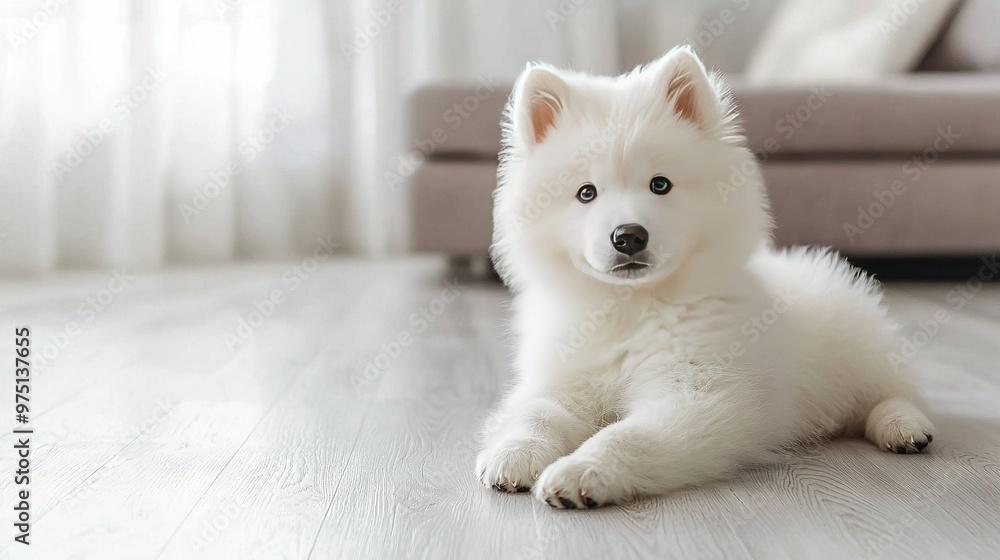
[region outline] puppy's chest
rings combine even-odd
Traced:
[[[609,317],[606,325],[597,332],[588,346],[591,351],[580,357],[591,361],[590,367],[627,370],[665,363],[687,362],[699,357],[716,353],[732,339],[732,327],[734,323],[730,306],[722,300],[705,300],[690,304],[679,305],[654,301],[642,302]]]

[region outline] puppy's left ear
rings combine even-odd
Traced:
[[[703,64],[691,48],[685,45],[673,49],[652,65],[650,69],[655,79],[656,94],[667,101],[674,114],[703,130],[710,130],[723,119],[722,105],[719,96]]]

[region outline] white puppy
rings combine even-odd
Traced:
[[[791,448],[839,435],[863,434],[880,448],[898,453],[919,452],[931,441],[932,425],[918,408],[890,356],[899,348],[877,285],[831,251],[798,249],[777,252],[771,245],[772,223],[760,170],[737,125],[731,97],[688,48],[681,46],[649,66],[617,78],[596,77],[530,65],[516,83],[505,121],[505,142],[495,200],[493,259],[514,294],[513,325],[518,338],[517,383],[488,422],[476,469],[482,483],[507,492],[533,491],[536,497],[559,509],[593,507],[712,480],[745,465],[773,460]]]

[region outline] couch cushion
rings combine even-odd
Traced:
[[[919,70],[934,71],[971,71],[1000,72],[1000,33],[997,33],[997,24],[1000,20],[1000,3],[995,0],[964,0],[948,29],[933,47],[921,65]]]
[[[919,154],[943,142],[939,138],[953,136],[953,142],[944,151],[949,155],[1000,154],[1000,75],[919,73],[883,79],[874,84],[823,86],[764,86],[747,84],[738,78],[732,81],[751,148],[760,155],[769,158],[840,155],[877,155]],[[494,159],[500,148],[500,121],[510,88],[510,84],[497,87],[488,96],[474,86],[441,85],[421,88],[409,97],[409,135],[414,147],[428,153],[431,159],[450,158]]]
[[[786,0],[780,6],[763,31],[759,42],[754,46],[745,73],[749,82],[766,84],[861,83],[877,82],[881,77],[912,71],[918,66],[949,20],[957,0],[911,1],[902,3],[897,0],[843,0],[820,2],[813,0]]]
[[[877,256],[964,255],[996,253],[1000,248],[1000,220],[996,219],[996,208],[1000,206],[1000,160],[990,159],[940,161],[923,169],[907,164],[907,158],[881,160],[776,161],[763,167],[777,226],[776,239],[779,245],[812,244],[831,246],[851,256]]]

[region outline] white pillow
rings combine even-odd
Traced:
[[[909,71],[917,66],[947,21],[957,0],[786,0],[777,9],[750,58],[747,69],[747,80],[752,83],[815,83],[871,81],[885,75]]]

